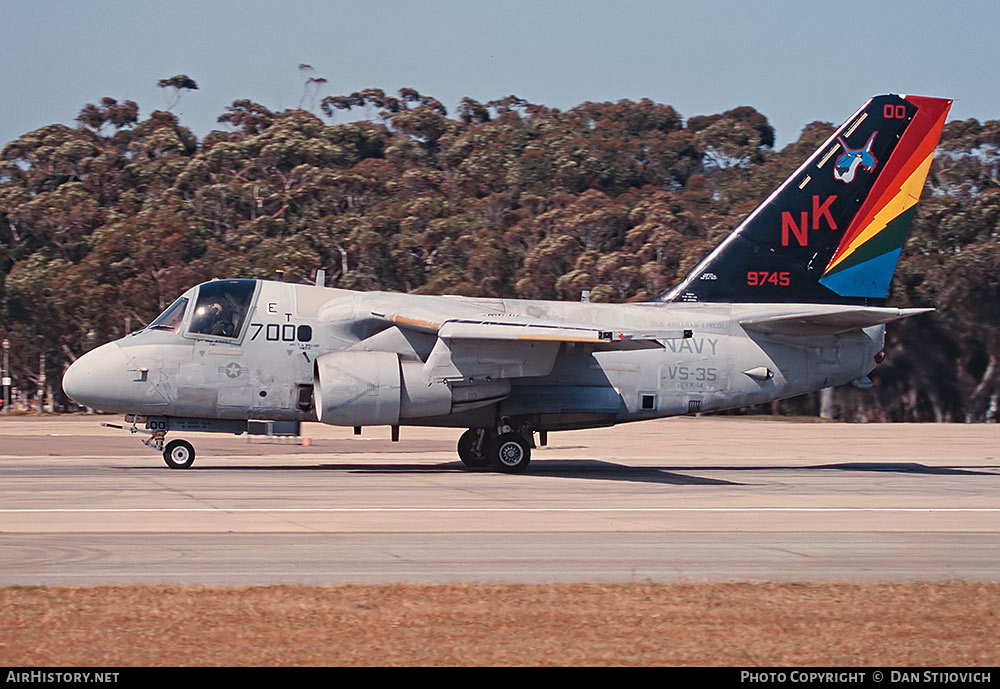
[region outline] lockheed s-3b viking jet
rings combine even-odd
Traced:
[[[146,328],[86,353],[68,369],[62,383],[67,396],[83,405],[125,414],[133,432],[143,431],[171,468],[189,468],[196,456],[190,442],[164,437],[174,431],[246,432],[258,420],[292,423],[312,421],[345,426],[389,425],[396,440],[400,425],[466,428],[457,445],[463,464],[517,473],[527,468],[536,432],[543,443],[548,431],[612,426],[619,423],[753,405],[845,383],[871,384],[867,376],[882,358],[885,323],[930,310],[887,308],[883,302],[952,101],[928,97],[885,95],[868,100],[679,284],[658,298],[645,303],[609,304],[433,296],[347,290],[249,279],[214,280],[189,289]]]

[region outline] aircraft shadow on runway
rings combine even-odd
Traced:
[[[696,476],[685,473],[678,473],[667,467],[655,467],[646,466],[638,467],[596,460],[544,460],[533,463],[528,471],[529,475],[581,479],[590,479],[678,485],[745,485],[741,483],[721,479]],[[702,471],[701,467],[692,467],[687,471]]]
[[[822,469],[832,469],[868,472],[894,472],[916,474],[979,475],[989,475],[996,476],[996,473],[989,471],[982,471],[983,468],[998,468],[996,467],[979,467],[975,469],[958,466],[929,466],[919,463],[900,461],[902,462],[858,462],[840,463],[814,466],[809,468]]]
[[[712,465],[659,467],[663,470],[681,471],[793,471],[834,470],[864,472],[880,472],[914,474],[941,475],[1000,476],[1000,465],[982,465],[974,467],[956,466],[933,466],[907,461],[885,461],[883,462],[852,462],[797,466],[762,466]]]
[[[744,485],[737,482],[678,473],[663,467],[637,467],[594,460],[544,460],[533,462],[525,476],[544,476],[564,478],[623,481],[680,485]],[[493,473],[489,468],[469,469],[456,461],[436,465],[376,462],[297,465],[288,464],[274,465],[239,465],[193,466],[185,472],[232,471],[261,472],[308,471],[336,471],[360,474],[382,474],[386,475],[448,473]],[[149,469],[150,467],[130,466],[123,469]],[[697,467],[690,467],[693,471],[703,470]]]
[[[999,476],[997,472],[981,469],[1000,469],[993,466],[970,468],[955,466],[935,467],[913,462],[854,462],[799,466],[741,466],[737,465],[665,466],[633,466],[597,460],[543,460],[533,462],[525,476],[553,477],[589,480],[620,481],[677,485],[730,486],[751,485],[747,483],[694,475],[688,472],[732,472],[833,470],[863,472],[883,472],[925,475]],[[348,462],[301,465],[289,464],[263,465],[238,465],[194,466],[188,472],[225,471],[265,472],[310,471],[336,471],[370,475],[493,473],[488,469],[469,469],[456,461],[432,465],[405,463]],[[146,467],[132,466],[126,469],[150,469]]]

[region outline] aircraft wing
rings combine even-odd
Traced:
[[[614,349],[628,349],[664,347],[663,340],[687,338],[692,336],[691,330],[675,329],[649,329],[630,331],[588,324],[568,323],[522,315],[498,314],[483,314],[442,317],[427,309],[396,313],[371,312],[372,316],[393,324],[400,328],[436,335],[435,344],[426,361],[426,370],[431,379],[459,381],[497,380],[548,375],[552,370],[561,345],[565,343],[579,343]]]
[[[933,311],[931,308],[914,308],[904,309],[877,307],[851,307],[832,305],[827,307],[814,307],[810,310],[805,307],[799,312],[751,317],[738,321],[744,329],[765,334],[796,336],[813,336],[832,335],[886,323]]]
[[[609,344],[636,342],[645,342],[658,345],[663,340],[688,338],[692,336],[692,330],[676,329],[664,329],[624,330],[591,325],[567,323],[524,316],[501,314],[459,318],[439,318],[427,313],[402,314],[371,312],[374,317],[383,319],[400,327],[436,335],[440,338],[448,340],[503,340],[529,342],[555,342]]]

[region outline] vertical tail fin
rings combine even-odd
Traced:
[[[883,95],[871,99],[856,112],[679,284],[660,298],[664,301],[767,302],[877,304],[884,300],[952,100],[916,96]]]

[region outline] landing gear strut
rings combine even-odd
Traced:
[[[466,467],[473,468],[482,468],[490,465],[489,446],[489,440],[486,429],[469,429],[460,436],[458,443],[458,453],[461,460]]]

